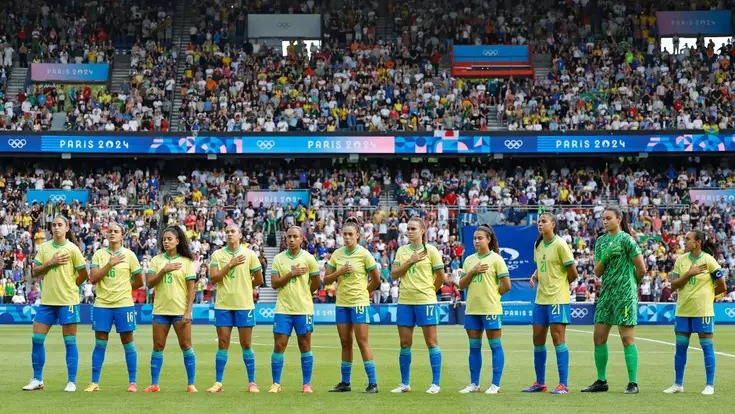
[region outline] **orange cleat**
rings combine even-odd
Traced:
[[[159,385],[155,384],[147,387],[142,391],[145,393],[160,392],[160,388]]]

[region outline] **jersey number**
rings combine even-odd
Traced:
[[[126,317],[128,323],[130,323],[134,322],[134,312],[127,312]]]
[[[702,317],[702,324],[704,325],[708,325],[712,322],[712,318],[710,317]]]
[[[547,262],[544,260],[540,262],[540,266],[539,271],[544,273],[547,272]]]
[[[474,275],[472,278],[472,283],[481,283],[483,280],[483,275],[481,272],[480,274]]]
[[[426,309],[426,316],[428,317],[432,317],[434,313],[434,306],[427,306]]]
[[[108,278],[114,278],[116,277],[116,273],[115,268],[111,268],[107,275]]]
[[[164,274],[164,283],[167,284],[171,284],[173,281],[173,276],[171,272]]]
[[[416,269],[415,264],[409,267],[408,273],[412,275],[415,275],[416,273]]]
[[[356,309],[356,313],[361,315],[365,313],[366,309],[366,307],[364,306],[357,306]]]
[[[694,277],[690,277],[692,278],[689,278],[687,283],[691,286],[695,286],[696,284],[696,278]]]
[[[228,276],[230,279],[234,279],[235,277],[235,273],[234,275],[235,269],[231,269],[228,274]]]
[[[306,324],[308,325],[312,325],[313,321],[313,316],[311,315],[307,315],[306,318]]]
[[[551,314],[554,315],[559,315],[560,313],[560,305],[558,304],[553,304],[555,305],[551,305]]]

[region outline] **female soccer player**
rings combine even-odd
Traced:
[[[676,347],[674,362],[675,366],[675,383],[663,392],[670,394],[684,392],[683,381],[691,333],[697,333],[704,356],[704,362],[706,377],[706,385],[701,394],[706,395],[714,395],[715,353],[713,344],[714,328],[714,311],[713,304],[715,296],[726,291],[726,285],[723,271],[714,257],[716,253],[716,246],[707,240],[701,231],[689,231],[685,237],[685,251],[689,253],[677,258],[671,277],[671,287],[678,290],[675,327]]]
[[[273,327],[274,339],[274,350],[271,357],[271,364],[273,383],[268,393],[277,393],[282,391],[281,382],[281,377],[284,361],[284,353],[293,330],[295,330],[301,355],[302,379],[302,393],[313,393],[311,385],[312,372],[314,360],[311,350],[311,333],[313,329],[313,292],[317,290],[321,284],[320,273],[317,262],[311,254],[301,249],[304,238],[300,227],[292,226],[287,230],[286,237],[287,250],[276,255],[273,262],[271,279],[272,287],[278,290]]]
[[[99,383],[110,332],[114,323],[124,348],[129,380],[128,392],[137,392],[136,378],[137,374],[137,355],[133,334],[136,328],[134,307],[131,292],[143,286],[142,271],[138,258],[132,251],[122,246],[125,227],[117,223],[111,223],[108,229],[107,238],[109,243],[108,248],[98,249],[92,258],[90,282],[97,285],[95,302],[93,312],[93,329],[95,333],[95,346],[92,356],[92,379],[90,384],[84,391],[89,392],[99,391]]]
[[[641,251],[636,241],[631,235],[626,215],[617,207],[612,206],[605,209],[602,218],[606,234],[598,238],[595,247],[595,259],[594,273],[602,280],[595,312],[594,343],[595,344],[594,355],[598,378],[593,384],[583,389],[582,392],[608,392],[606,373],[608,358],[608,349],[607,340],[612,326],[617,324],[623,345],[629,381],[624,394],[635,394],[639,392],[637,383],[638,353],[634,340],[634,328],[637,323],[637,287],[646,271]]]
[[[70,392],[76,391],[76,379],[78,368],[78,350],[76,342],[77,325],[80,321],[79,316],[79,293],[78,288],[88,277],[85,260],[80,250],[75,243],[74,237],[70,230],[68,220],[63,216],[56,216],[51,223],[53,239],[41,245],[34,259],[33,276],[42,280],[43,295],[34,319],[32,341],[32,353],[33,379],[22,389],[27,391],[44,389],[43,372],[46,357],[44,342],[51,327],[58,322],[61,326],[66,352],[66,363],[68,371],[68,383],[63,391]]]
[[[503,259],[500,255],[498,240],[492,228],[485,226],[479,226],[474,234],[473,239],[476,252],[468,257],[463,266],[463,276],[459,282],[460,289],[467,289],[467,295],[464,326],[467,332],[470,346],[469,363],[471,381],[469,385],[462,389],[460,393],[465,394],[479,391],[480,376],[482,365],[482,337],[485,330],[492,353],[492,381],[485,394],[499,394],[504,364],[504,353],[501,340],[502,330],[502,324],[501,317],[502,313],[501,296],[512,288],[507,267]]]
[[[337,281],[336,319],[338,332],[342,348],[342,360],[341,364],[342,380],[329,392],[351,392],[351,373],[353,357],[353,331],[364,362],[364,366],[368,379],[368,385],[364,392],[377,394],[378,390],[372,351],[368,339],[370,295],[380,284],[380,276],[375,259],[367,249],[358,245],[360,229],[355,219],[348,219],[343,228],[343,234],[345,247],[334,252],[326,266],[326,272],[324,280],[325,285],[329,285]]]
[[[534,363],[537,381],[523,392],[546,392],[545,374],[547,353],[546,348],[547,333],[550,328],[556,353],[559,376],[559,385],[550,393],[555,394],[565,394],[569,392],[568,381],[569,352],[565,341],[566,325],[570,323],[571,316],[569,284],[576,279],[578,275],[571,250],[565,241],[556,235],[556,219],[553,214],[544,213],[539,216],[538,226],[539,234],[534,246],[534,260],[538,266],[530,281],[532,287],[538,286],[533,314],[533,323]]]
[[[434,245],[426,245],[426,229],[424,221],[419,218],[411,218],[408,222],[407,232],[409,244],[400,247],[396,253],[392,269],[392,278],[400,281],[400,292],[397,310],[397,322],[401,349],[399,359],[401,375],[401,385],[390,392],[396,393],[411,392],[410,379],[411,350],[414,327],[418,325],[422,328],[425,342],[429,350],[429,357],[432,373],[432,384],[426,392],[430,394],[436,394],[440,392],[442,356],[438,343],[437,328],[439,321],[436,293],[444,283],[444,267],[441,255]]]
[[[151,384],[143,392],[160,392],[159,380],[163,362],[163,353],[172,324],[176,334],[182,351],[187,375],[187,392],[197,392],[195,385],[195,368],[196,364],[195,355],[191,341],[191,328],[192,310],[195,293],[196,276],[193,264],[193,256],[183,230],[177,225],[165,228],[158,249],[164,251],[151,260],[147,278],[147,287],[155,287],[155,296],[153,314],[153,350],[151,356]]]
[[[252,393],[259,393],[255,380],[255,357],[251,345],[253,327],[255,326],[253,288],[261,285],[263,281],[262,268],[258,257],[255,252],[241,245],[242,232],[237,224],[230,224],[225,228],[227,246],[214,252],[210,262],[210,281],[218,285],[218,292],[215,304],[215,325],[218,337],[218,349],[215,360],[216,372],[215,384],[206,391],[211,392],[223,392],[222,380],[228,357],[228,351],[233,327],[237,327],[239,336],[243,360],[245,364],[249,380],[248,391]]]

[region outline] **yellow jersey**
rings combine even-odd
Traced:
[[[217,295],[215,305],[215,309],[229,310],[251,310],[255,308],[253,297],[253,278],[252,274],[263,269],[255,252],[240,245],[237,251],[233,252],[227,247],[222,248],[214,252],[211,257],[210,268],[216,268],[220,269],[226,267],[232,258],[241,254],[246,256],[246,262],[231,269],[217,285]]]
[[[330,269],[335,270],[344,266],[348,263],[352,265],[352,272],[339,276],[338,279],[336,306],[351,307],[370,305],[370,294],[367,290],[369,282],[369,278],[368,274],[377,267],[377,263],[371,253],[365,248],[359,245],[354,248],[352,252],[348,252],[347,246],[337,250],[332,255],[327,265]]]
[[[463,274],[467,274],[477,263],[488,264],[488,269],[483,273],[474,275],[467,289],[466,308],[465,315],[502,315],[501,295],[499,294],[500,278],[509,277],[509,272],[506,264],[501,256],[491,250],[490,252],[480,257],[477,252],[467,257],[463,265]]]
[[[128,307],[133,306],[132,293],[132,283],[134,276],[142,272],[142,268],[136,255],[129,249],[122,247],[117,251],[113,253],[107,248],[97,250],[93,256],[91,267],[93,269],[99,269],[104,267],[114,255],[123,255],[125,259],[110,269],[106,275],[97,283],[96,294],[95,307],[108,308]]]
[[[410,305],[433,304],[437,302],[436,293],[434,287],[434,272],[444,268],[443,260],[439,251],[433,245],[427,244],[416,249],[409,244],[399,247],[394,258],[393,266],[400,266],[402,262],[408,261],[414,252],[426,249],[427,255],[420,261],[412,265],[404,276],[400,278],[400,291],[398,303]]]
[[[695,258],[689,253],[679,256],[676,261],[671,276],[673,280],[684,274],[690,269],[693,264],[707,264],[707,271],[691,277],[685,285],[678,290],[677,306],[675,315],[679,317],[714,317],[714,311],[715,288],[714,281],[719,278],[723,277],[721,268],[717,261],[708,253],[702,252],[699,257]]]
[[[187,281],[195,281],[196,277],[192,260],[178,255],[170,259],[165,252],[156,256],[151,260],[148,274],[156,274],[170,262],[178,262],[182,264],[181,269],[166,273],[155,288],[155,293],[153,315],[167,315],[178,316],[183,315],[186,310],[188,302],[188,294]]]
[[[313,298],[310,286],[312,277],[320,277],[320,271],[316,260],[308,251],[301,250],[295,256],[291,256],[287,250],[278,254],[274,259],[272,266],[272,275],[285,275],[290,272],[292,268],[304,266],[308,268],[307,273],[293,278],[286,285],[279,288],[276,303],[275,313],[291,315],[313,315],[314,311]]]
[[[535,303],[541,305],[566,304],[570,304],[570,289],[567,277],[567,271],[566,267],[574,263],[574,259],[571,250],[565,241],[558,236],[554,236],[554,238],[548,243],[542,240],[534,250],[534,260],[537,266],[538,289],[536,295]]]
[[[76,274],[78,270],[86,269],[86,262],[80,250],[75,244],[68,241],[60,245],[56,245],[53,240],[41,244],[37,253],[34,259],[34,264],[39,266],[49,261],[57,253],[66,253],[69,258],[66,264],[51,267],[44,276],[41,285],[42,289],[41,304],[53,306],[66,306],[79,304],[79,289],[76,283]]]

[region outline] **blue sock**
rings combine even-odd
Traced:
[[[186,350],[182,350],[185,367],[186,369],[188,385],[192,385],[195,383],[196,361],[195,353],[192,347]]]
[[[216,377],[215,382],[222,383],[223,379],[224,370],[227,363],[228,357],[228,350],[217,350],[215,359],[216,371]]]
[[[555,346],[555,349],[557,361],[557,365],[559,376],[559,383],[563,385],[568,386],[569,353],[568,347],[565,342]]]
[[[311,383],[314,360],[312,351],[308,351],[301,353],[302,379],[302,384],[309,384]]]
[[[545,384],[546,365],[547,357],[547,350],[545,345],[541,345],[539,346],[534,346],[534,365],[536,377],[536,382],[539,384]]]
[[[341,375],[342,377],[341,382],[346,384],[350,384],[351,377],[352,363],[351,361],[341,361]]]
[[[700,338],[700,345],[703,351],[704,357],[704,363],[706,375],[706,385],[714,386],[715,371],[716,363],[716,359],[713,342],[713,339],[709,338]]]
[[[248,377],[250,382],[255,382],[255,355],[252,348],[242,348],[242,356],[244,363],[246,367]]]
[[[46,334],[38,333],[33,333],[32,336],[32,355],[31,355],[34,379],[42,382],[43,376],[43,371],[45,363],[46,356],[44,343],[46,338]]]
[[[675,384],[679,385],[683,385],[684,376],[685,368],[687,361],[687,353],[689,345],[690,340],[689,336],[677,335],[675,336],[676,342],[675,354],[674,358],[675,378]]]
[[[470,381],[472,384],[479,385],[480,376],[482,365],[482,339],[469,339],[469,359]]]
[[[271,363],[272,379],[273,383],[281,384],[281,376],[283,368],[284,362],[284,353],[279,353],[273,352],[271,356]]]
[[[504,356],[504,352],[500,338],[496,338],[494,339],[489,339],[488,342],[491,349],[492,355],[492,384],[500,387],[500,383],[503,371],[505,359]]]
[[[411,348],[401,348],[399,356],[399,362],[401,377],[401,384],[408,385],[410,384],[410,368],[412,357],[412,353]]]
[[[368,380],[368,384],[377,384],[376,373],[376,371],[374,361],[370,360],[371,361],[364,361],[364,366]]]
[[[99,383],[100,379],[102,366],[105,358],[106,348],[109,341],[106,340],[95,339],[95,346],[92,355],[92,376],[91,383]]]
[[[151,354],[150,368],[151,372],[151,385],[158,385],[163,362],[163,351],[157,351],[153,350]]]
[[[76,341],[76,336],[64,336],[63,339],[65,344],[66,352],[66,362],[68,373],[68,382],[76,383],[76,379],[78,370],[78,349]]]
[[[138,356],[134,341],[132,341],[123,345],[128,374],[129,378],[129,383],[137,383],[137,360]]]
[[[437,346],[435,347],[429,348],[429,359],[431,367],[432,375],[432,384],[439,385],[441,380],[442,356],[441,349]]]

